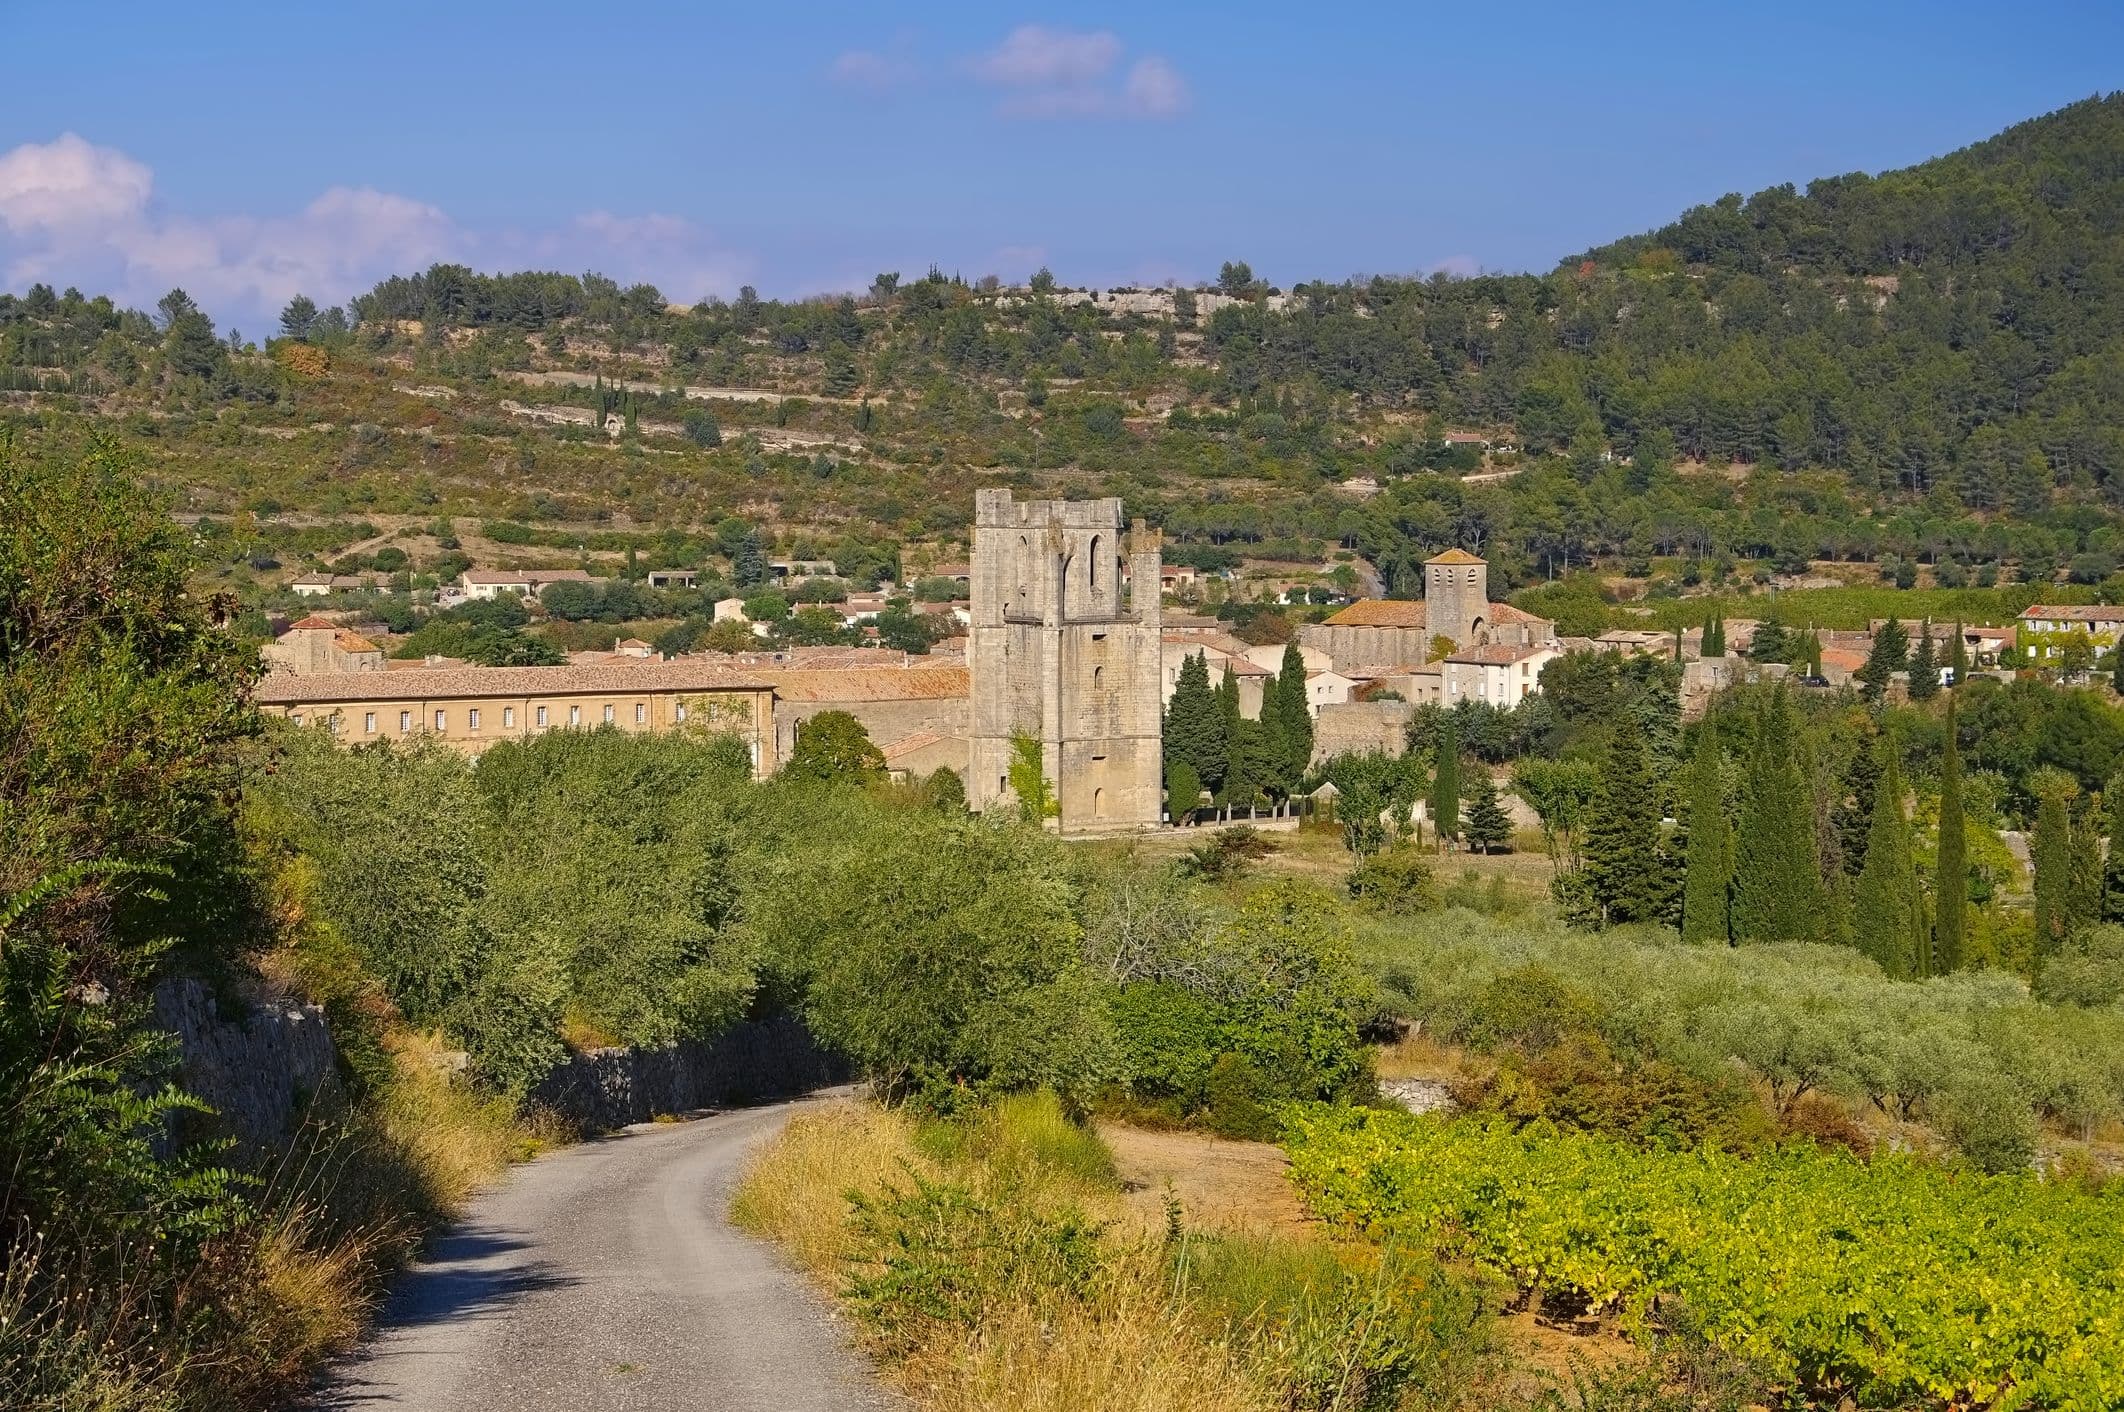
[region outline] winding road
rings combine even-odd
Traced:
[[[306,1406],[335,1412],[410,1409],[414,1412],[767,1412],[837,1412],[901,1406],[882,1391],[821,1300],[763,1244],[728,1224],[727,1204],[749,1151],[779,1128],[802,1101],[721,1113],[678,1124],[646,1125],[539,1157],[484,1193],[400,1281],[369,1341],[335,1368]]]

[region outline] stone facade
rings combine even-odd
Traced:
[[[612,727],[630,732],[727,732],[743,740],[759,776],[774,770],[773,689],[767,683],[729,669],[690,662],[619,660],[600,665],[428,668],[315,674],[271,673],[258,685],[259,709],[298,724],[326,729],[337,743],[350,746],[389,739],[405,742],[422,735],[475,757],[494,744],[558,729]]]
[[[1302,647],[1326,654],[1338,672],[1376,675],[1432,662],[1435,644],[1442,638],[1458,648],[1553,646],[1557,641],[1554,624],[1507,604],[1487,600],[1487,563],[1457,548],[1433,558],[1424,565],[1426,598],[1422,601],[1363,599],[1352,603],[1321,623],[1301,625],[1297,636]]]
[[[1008,489],[977,490],[968,657],[971,679],[969,802],[977,810],[1009,799],[1014,735],[1036,738],[1064,833],[1082,833],[1156,826],[1162,814],[1160,542],[1140,521],[1124,539],[1120,501],[1015,501]]]
[[[1455,549],[1434,557],[1425,563],[1425,598],[1429,632],[1449,638],[1457,645],[1464,648],[1488,641],[1483,632],[1490,620],[1486,563],[1472,554]]]

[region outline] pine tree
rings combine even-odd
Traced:
[[[1800,771],[1793,713],[1782,687],[1773,692],[1759,724],[1740,810],[1735,849],[1735,880],[1731,927],[1736,940],[1748,942],[1815,940],[1822,936],[1829,910],[1816,858],[1813,805],[1807,782]]]
[[[1865,863],[1853,890],[1853,933],[1855,945],[1893,978],[1910,979],[1923,973],[1918,943],[1923,920],[1913,865],[1909,822],[1905,814],[1899,754],[1891,733],[1883,732],[1874,745],[1881,761]]]
[[[1430,800],[1430,813],[1441,852],[1459,833],[1459,751],[1455,721],[1451,713],[1445,713],[1435,747],[1434,776]]]
[[[2073,852],[2067,790],[2061,782],[2052,782],[2041,790],[2037,816],[2029,848],[2034,875],[2033,886],[2037,957],[2039,962],[2058,952],[2071,930]]]
[[[1730,913],[1733,876],[1733,837],[1723,789],[1720,751],[1713,721],[1708,717],[1698,725],[1696,748],[1688,780],[1687,837],[1681,930],[1684,942],[1725,944],[1731,940]]]
[[[1641,733],[1626,723],[1613,728],[1599,770],[1594,812],[1586,831],[1583,853],[1587,887],[1606,924],[1659,921],[1665,916],[1672,899],[1671,870],[1661,848],[1661,814],[1659,792],[1648,767]]]
[[[1940,772],[1940,815],[1935,882],[1936,895],[1934,929],[1933,971],[1942,974],[1960,969],[1967,950],[1967,845],[1954,697],[1950,694],[1947,704],[1944,742]]]
[[[1501,803],[1495,783],[1488,770],[1476,767],[1471,778],[1465,834],[1468,845],[1486,855],[1509,843],[1513,832],[1510,820]]]
[[[1725,633],[1722,616],[1715,611],[1707,616],[1703,633],[1700,653],[1701,657],[1722,657],[1726,655]]]
[[[1876,634],[1867,660],[1856,675],[1868,700],[1876,704],[1883,700],[1890,679],[1895,672],[1906,670],[1908,663],[1909,634],[1897,618],[1886,619]]]
[[[1832,812],[1832,821],[1843,874],[1855,878],[1862,870],[1871,830],[1875,795],[1880,773],[1879,758],[1866,741],[1861,741],[1847,764]]]
[[[1927,618],[1922,624],[1920,637],[1909,659],[1909,696],[1912,701],[1925,701],[1936,695],[1939,689],[1939,667],[1932,637],[1932,625]]]

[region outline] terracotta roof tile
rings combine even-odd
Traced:
[[[767,683],[733,670],[694,663],[662,663],[632,660],[603,666],[447,667],[411,666],[387,673],[387,684],[373,672],[340,672],[298,676],[281,673],[260,683],[257,700],[266,704],[295,704],[374,698],[387,691],[392,698],[519,697],[667,691],[764,690]]]
[[[1545,653],[1552,653],[1554,648],[1546,646],[1521,647],[1502,644],[1486,644],[1455,652],[1444,659],[1449,663],[1475,665],[1509,665]]]
[[[870,667],[839,670],[756,668],[749,674],[772,686],[780,698],[794,702],[844,701],[941,700],[970,697],[970,673],[965,666],[924,666],[920,667]]]
[[[291,624],[287,631],[337,631],[340,625],[335,621],[317,614],[311,614]]]
[[[351,653],[367,653],[381,651],[377,646],[366,638],[351,631],[341,631],[335,634],[335,646],[341,651]]]
[[[1452,548],[1426,561],[1429,564],[1464,565],[1483,565],[1486,561],[1462,549]]]
[[[1427,605],[1421,601],[1381,599],[1360,599],[1325,620],[1327,626],[1384,627],[1416,629],[1427,626]]]
[[[2021,613],[2020,618],[2027,620],[2098,622],[2124,622],[2124,608],[2101,605],[2033,605]]]

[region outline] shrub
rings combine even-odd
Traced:
[[[1251,1349],[1269,1370],[1286,1409],[1349,1412],[1406,1407],[1424,1392],[1444,1390],[1468,1372],[1468,1357],[1487,1321],[1484,1283],[1453,1275],[1429,1257],[1400,1247],[1284,1242],[1241,1236],[1186,1236],[1171,1252],[1175,1285],[1227,1339]]]
[[[1414,847],[1396,847],[1362,858],[1347,879],[1346,887],[1352,898],[1374,910],[1387,913],[1405,913],[1426,910],[1437,905],[1439,898],[1430,865]]]

